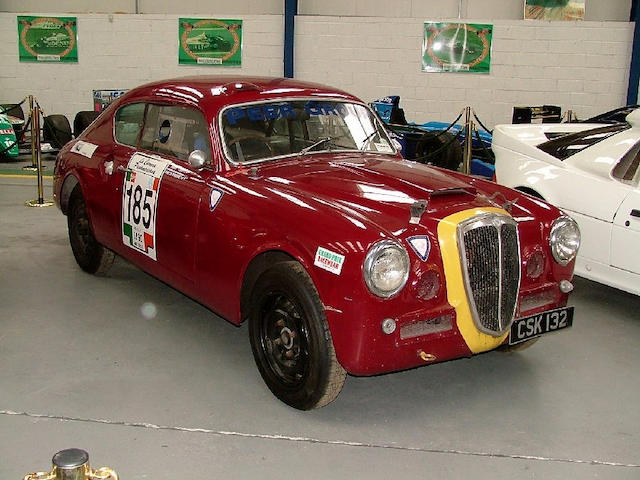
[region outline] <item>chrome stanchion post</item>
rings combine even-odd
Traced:
[[[463,158],[463,173],[469,174],[470,170],[471,155],[472,149],[473,122],[471,118],[471,107],[465,107],[465,146]]]
[[[24,476],[22,480],[105,480],[109,479],[114,480],[118,480],[118,476],[116,472],[110,468],[106,467],[102,467],[96,470],[92,470],[89,465],[89,456],[87,452],[81,449],[75,448],[59,451],[52,457],[52,470],[49,472],[41,472],[31,473]]]
[[[34,154],[37,173],[38,195],[37,199],[25,202],[25,205],[31,207],[45,207],[52,206],[53,202],[49,200],[48,201],[44,201],[43,183],[40,138],[40,110],[36,101],[36,105],[32,111],[32,142],[33,156]]]
[[[29,116],[28,116],[31,120],[30,126],[31,132],[31,146],[32,160],[32,164],[23,167],[23,170],[36,171],[37,169],[36,151],[35,146],[35,138],[34,131],[36,131],[39,139],[39,130],[35,130],[33,121],[34,115],[34,99],[33,95],[28,95],[29,105]]]

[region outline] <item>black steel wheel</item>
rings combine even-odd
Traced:
[[[252,293],[249,321],[249,332],[254,358],[265,383],[275,396],[285,403],[297,409],[307,410],[327,405],[339,395],[346,378],[346,372],[337,360],[322,303],[310,277],[298,262],[283,262],[272,267],[259,278]]]
[[[79,188],[76,188],[70,198],[67,216],[68,229],[70,244],[77,263],[83,270],[91,274],[102,275],[106,274],[112,265],[115,257],[113,252],[97,242],[93,234],[88,213],[86,207],[85,201]]]

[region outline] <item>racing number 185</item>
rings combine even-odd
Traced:
[[[125,191],[128,199],[127,206],[127,221],[132,221],[137,225],[139,225],[141,220],[145,228],[149,228],[151,221],[151,206],[147,200],[153,196],[153,191],[145,188],[144,197],[143,199],[143,190],[140,185],[136,185],[134,190],[133,184]]]

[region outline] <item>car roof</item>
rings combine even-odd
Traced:
[[[149,100],[159,98],[198,105],[213,116],[223,107],[231,104],[296,97],[326,97],[361,102],[358,98],[346,92],[324,85],[299,80],[277,77],[246,76],[234,75],[212,75],[208,76],[192,76],[168,79],[149,83],[135,88],[123,96],[122,100],[141,99]]]

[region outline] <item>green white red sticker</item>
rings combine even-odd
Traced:
[[[317,251],[315,256],[314,265],[320,268],[328,271],[337,275],[340,275],[345,258],[345,256],[331,251],[322,247],[318,247]]]
[[[161,158],[136,153],[130,159],[124,177],[122,203],[122,239],[124,244],[157,261],[156,228],[156,216],[158,195],[163,174],[171,162]]]

